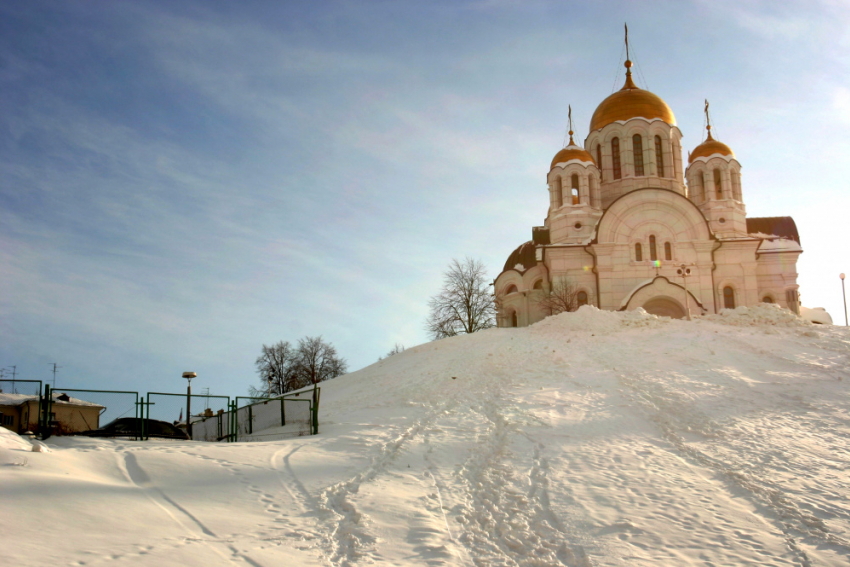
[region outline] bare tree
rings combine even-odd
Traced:
[[[431,298],[429,302],[430,313],[426,322],[426,328],[436,340],[465,333],[471,333],[492,327],[495,323],[495,309],[494,298],[489,289],[486,274],[486,269],[482,262],[466,257],[463,262],[453,259],[445,275],[443,286],[439,294]]]
[[[345,360],[338,356],[335,347],[323,340],[321,336],[299,339],[297,371],[300,387],[314,384],[337,377],[347,372],[347,364]]]
[[[249,387],[249,395],[261,397],[268,395],[270,397],[282,394],[298,387],[297,363],[298,359],[296,351],[288,341],[281,341],[270,346],[263,344],[261,355],[256,359],[255,363],[262,382],[261,388]]]
[[[540,308],[548,315],[553,315],[565,312],[569,312],[577,310],[583,304],[588,303],[590,299],[588,295],[568,279],[562,278],[554,281],[550,289],[544,290],[537,301]]]
[[[347,362],[339,356],[333,346],[323,341],[322,337],[307,337],[299,339],[297,348],[292,346],[288,341],[282,341],[270,346],[263,345],[261,354],[256,361],[257,371],[260,376],[262,384],[261,388],[249,387],[249,395],[259,397],[276,396],[344,374],[347,369]]]
[[[392,356],[400,353],[404,351],[405,349],[404,345],[399,343],[395,343],[394,347],[383,357],[379,357],[379,361]]]

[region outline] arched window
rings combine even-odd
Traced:
[[[598,200],[597,189],[595,177],[591,174],[588,178],[589,200],[589,204],[593,207],[599,207]]]
[[[798,291],[791,289],[793,290],[786,290],[786,299],[788,307],[791,310],[795,313],[799,314],[799,300]]]
[[[518,325],[518,321],[517,314],[514,310],[511,315],[511,327],[517,327]]]
[[[579,204],[579,178],[577,174],[572,174],[571,179],[571,184],[572,204],[575,205]]]
[[[740,201],[742,200],[741,190],[740,183],[740,173],[734,171],[731,171],[731,179],[732,187],[733,199]]]
[[[671,168],[673,173],[672,178],[681,178],[682,173],[680,167],[681,166],[677,167],[677,163],[676,159],[672,158],[671,161]],[[672,156],[681,156],[682,149],[680,144],[674,139],[672,143]]]
[[[543,280],[541,279],[535,282],[532,289],[541,290],[544,288],[542,286]]]
[[[702,204],[706,199],[704,188],[704,176],[702,171],[698,171],[696,174],[694,179],[695,183],[695,200],[696,204]]]
[[[642,261],[642,248],[641,243],[637,242],[639,243],[635,243],[635,260],[639,262]]]
[[[638,134],[633,135],[633,150],[634,156],[635,176],[644,176],[644,164],[642,142],[642,137]]]
[[[600,175],[602,175],[603,168],[602,161],[602,151],[601,144],[597,144],[596,149],[597,161],[597,165],[600,172]]]
[[[669,242],[665,242],[664,246],[665,258],[666,261],[671,261],[672,259],[672,250],[671,243]]]
[[[664,168],[662,146],[661,136],[656,135],[654,139],[655,141],[655,149],[657,169],[657,175],[660,177],[664,177]]]
[[[650,260],[654,261],[658,260],[657,259],[656,237],[654,235],[650,235],[649,239],[650,251]]]
[[[612,161],[613,175],[614,179],[620,179],[621,177],[620,154],[619,139],[616,137],[611,140],[612,150]]]
[[[764,296],[762,300],[763,303],[774,303],[773,299],[769,296]]]
[[[579,291],[577,295],[577,302],[579,307],[583,306],[588,304],[588,294],[584,291]]]
[[[516,286],[514,285],[512,285],[508,287],[505,293],[508,294],[517,293],[518,290]]]
[[[559,208],[563,205],[562,192],[562,181],[561,177],[556,177],[554,183],[553,187],[554,203],[555,208]]]
[[[720,169],[714,169],[714,183],[715,187],[716,199],[719,200],[723,199],[722,187],[721,180],[721,174]]]
[[[735,303],[734,292],[731,286],[727,286],[723,288],[723,293],[724,307],[728,309],[735,309]]]

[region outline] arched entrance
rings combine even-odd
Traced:
[[[685,309],[679,302],[671,298],[662,296],[658,296],[651,299],[642,305],[643,309],[647,312],[654,315],[680,319],[685,318]]]
[[[685,309],[685,290],[680,284],[671,283],[665,276],[657,276],[653,281],[641,284],[632,291],[624,301],[625,306],[620,309],[634,309],[641,307],[647,312],[655,315],[676,318],[684,318],[686,314]],[[688,294],[692,316],[706,314],[706,309],[690,289]]]

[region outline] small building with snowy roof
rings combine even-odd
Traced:
[[[532,238],[512,252],[495,282],[499,327],[526,326],[547,316],[547,299],[559,290],[568,289],[576,307],[587,303],[609,311],[642,308],[653,314],[681,318],[689,311],[694,314],[718,313],[721,309],[770,302],[800,313],[796,264],[802,250],[796,225],[791,217],[747,218],[740,164],[729,146],[713,138],[706,101],[706,138],[682,160],[682,134],[671,109],[660,97],[635,85],[627,53],[625,84],[596,107],[583,147],[574,143],[571,122],[568,144],[555,154],[546,177],[550,204],[543,225],[532,228]]]
[[[72,397],[66,393],[52,392],[52,399],[50,420],[58,423],[58,433],[72,433],[99,428],[99,416],[105,410],[104,406]],[[2,426],[17,433],[21,433],[28,430],[36,431],[38,426],[39,404],[39,396],[33,395],[0,392],[0,414],[2,414]]]

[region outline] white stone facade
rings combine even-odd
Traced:
[[[689,306],[691,314],[717,313],[724,308],[770,301],[799,313],[796,261],[802,251],[793,218],[746,219],[740,165],[728,147],[710,137],[691,152],[688,167],[683,168],[681,133],[676,125],[656,116],[661,115],[674,122],[673,114],[659,98],[650,99],[627,78],[627,82],[614,106],[605,100],[594,115],[594,124],[602,126],[590,132],[582,148],[571,143],[556,155],[547,177],[551,205],[542,227],[534,227],[532,240],[516,249],[495,281],[499,326],[526,326],[546,316],[538,302],[559,280],[569,284],[585,302],[610,310],[643,308],[650,313],[683,318]],[[633,107],[655,117],[628,116]],[[622,101],[632,94],[645,107]],[[646,109],[646,100],[665,107]],[[685,281],[678,270],[690,270]]]

